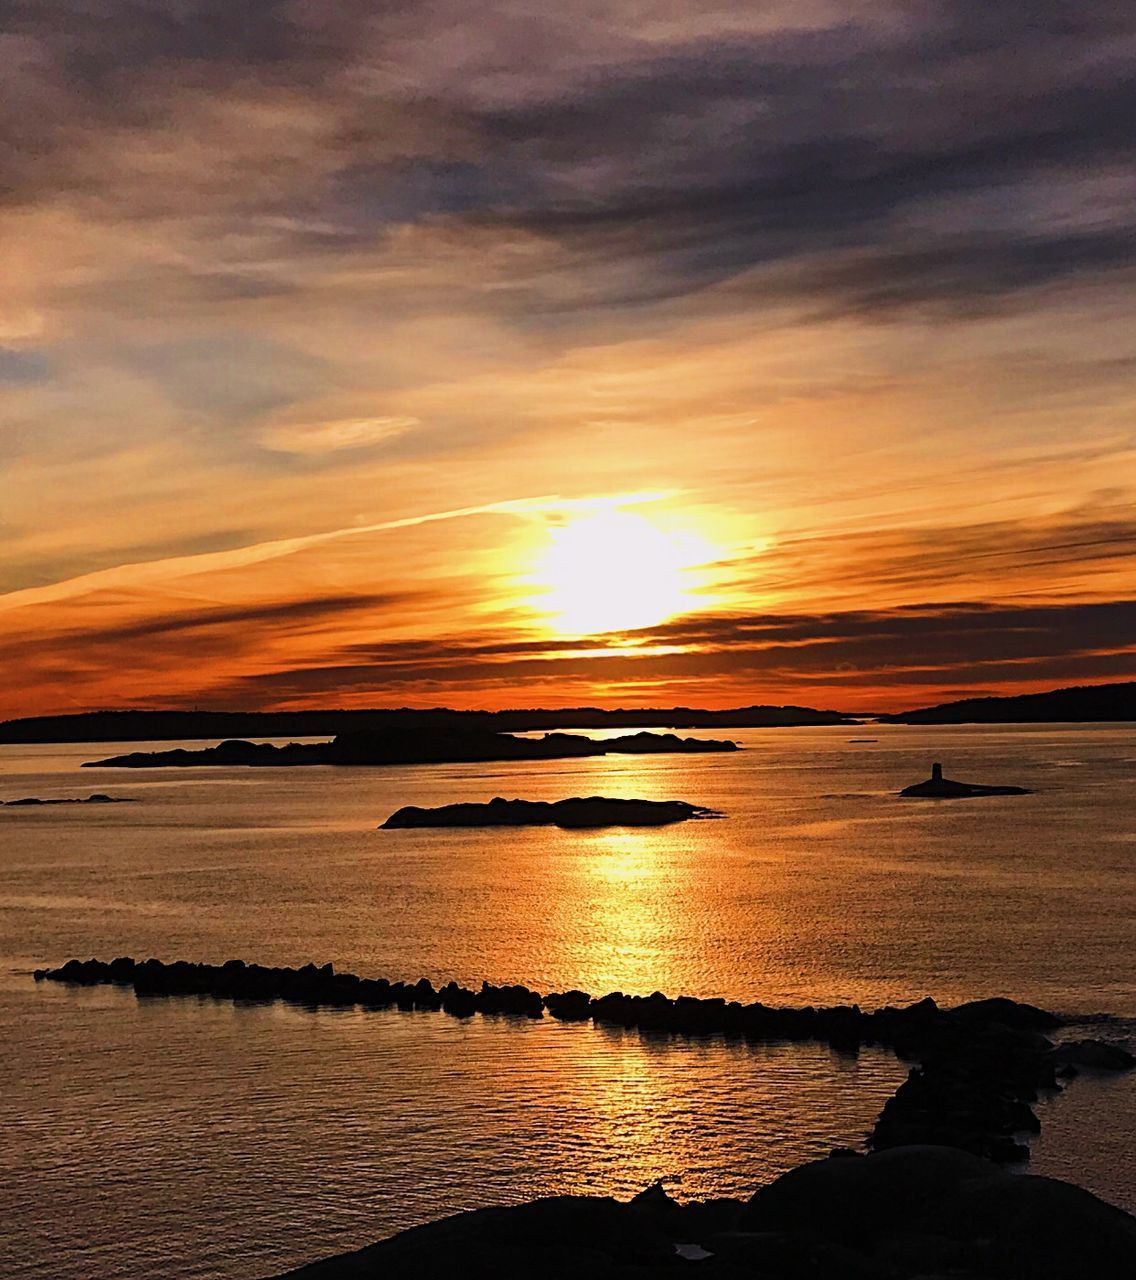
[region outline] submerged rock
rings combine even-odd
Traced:
[[[460,828],[471,827],[551,825],[565,828],[590,828],[608,826],[657,826],[694,819],[721,816],[712,810],[681,801],[653,801],[633,799],[615,799],[595,796],[550,802],[495,798],[487,803],[457,803],[434,808],[407,806],[398,810],[380,825],[386,829],[446,827]]]
[[[1019,795],[1030,794],[1029,789],[1013,786],[996,786],[966,783],[943,777],[941,763],[933,763],[931,777],[921,783],[910,785],[899,792],[900,797],[941,798],[962,798],[1001,795]]]

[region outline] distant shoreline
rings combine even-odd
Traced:
[[[1136,685],[1135,681],[1059,689],[1043,693],[954,701],[898,713],[858,714],[792,705],[754,705],[727,709],[669,708],[525,708],[490,711],[403,708],[358,710],[326,709],[305,711],[105,710],[0,721],[0,745],[151,741],[220,740],[236,738],[315,737],[352,733],[386,733],[441,730],[511,733],[564,729],[635,729],[764,728],[885,724],[955,724],[1130,723],[1136,720]]]

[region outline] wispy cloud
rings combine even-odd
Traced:
[[[568,510],[588,510],[607,505],[629,506],[658,500],[666,494],[646,492],[595,498],[573,499],[548,495],[426,513],[392,520],[325,530],[310,534],[192,555],[125,564],[40,587],[12,591],[0,596],[0,612],[62,601],[102,591],[135,589],[161,582],[238,570],[296,554],[327,543],[482,515],[502,515],[526,517],[555,514]]]
[[[345,420],[309,425],[284,424],[266,428],[260,433],[259,440],[266,448],[285,453],[304,455],[319,454],[364,448],[383,443],[419,425],[418,419],[410,417],[382,417],[378,418]]]

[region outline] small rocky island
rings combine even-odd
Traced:
[[[101,793],[95,793],[83,798],[50,798],[28,797],[7,801],[0,801],[0,805],[4,805],[8,807],[31,807],[55,805],[101,805],[131,802],[128,798],[114,797]]]
[[[920,783],[908,786],[899,792],[900,797],[919,798],[962,798],[1004,795],[1019,795],[1030,794],[1028,789],[1015,786],[996,786],[966,783],[943,777],[941,763],[933,763],[931,777]]]
[[[720,817],[716,811],[682,801],[653,801],[637,799],[618,799],[595,796],[551,802],[496,798],[486,803],[456,803],[433,808],[406,806],[398,810],[382,823],[380,829],[424,828],[449,828],[552,825],[563,828],[579,829],[615,826],[660,826],[694,819]]]
[[[219,766],[276,767],[320,765],[347,766],[370,766],[486,762],[575,758],[616,754],[645,754],[730,752],[740,749],[732,740],[685,738],[669,733],[640,732],[608,739],[594,739],[583,735],[554,732],[533,739],[502,733],[475,731],[425,731],[340,734],[329,742],[276,744],[229,740],[214,747],[192,750],[183,748],[154,752],[136,752],[85,763],[82,767],[151,768]]]

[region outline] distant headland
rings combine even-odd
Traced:
[[[983,697],[950,702],[896,714],[878,716],[880,722],[910,724],[1124,722],[1136,720],[1136,681],[1064,688],[1047,692],[1003,697]]]

